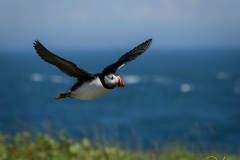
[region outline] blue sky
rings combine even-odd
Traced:
[[[68,1],[64,0],[52,1],[43,0],[39,1],[33,0],[0,0],[0,50],[32,50],[32,43],[36,38],[49,48],[57,50],[70,50],[93,49],[99,48],[106,49],[123,49],[133,47],[149,38],[153,38],[153,43],[152,48],[176,49],[181,48],[235,48],[240,47],[240,0],[143,0],[133,1],[123,0],[119,1],[115,0],[88,1],[76,0],[72,0]]]

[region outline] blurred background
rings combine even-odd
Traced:
[[[85,136],[92,137],[107,136],[110,141],[120,141],[134,147],[141,145],[144,148],[150,148],[156,145],[164,146],[173,143],[186,144],[189,148],[202,150],[210,149],[234,152],[239,151],[240,131],[240,31],[240,1],[236,0],[184,0],[112,1],[108,0],[98,1],[53,1],[3,0],[0,3],[0,66],[1,70],[0,79],[0,133],[14,134],[26,130],[51,133],[63,130],[77,138]],[[34,40],[38,39],[47,48],[54,53],[77,64],[86,70],[93,73],[101,72],[103,68],[114,62],[123,54],[149,38],[153,38],[153,43],[149,50],[133,62],[128,64],[118,71],[126,83],[126,88],[116,89],[111,93],[99,99],[92,101],[82,101],[74,99],[55,100],[54,97],[63,92],[67,91],[76,81],[62,73],[55,67],[42,61],[37,55],[33,47]]]

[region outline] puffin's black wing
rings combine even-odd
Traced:
[[[102,72],[105,74],[110,73],[114,73],[123,66],[127,63],[133,60],[145,52],[150,46],[152,42],[152,39],[150,39],[146,41],[141,44],[130,51],[126,53],[118,59],[118,61],[112,64],[105,68]]]
[[[34,47],[39,56],[45,61],[51,64],[56,66],[57,67],[63,72],[69,76],[74,77],[81,79],[90,79],[94,78],[94,75],[90,73],[89,73],[84,70],[80,68],[75,64],[60,57],[54,54],[49,51],[37,40],[35,40]]]

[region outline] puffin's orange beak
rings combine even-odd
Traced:
[[[118,87],[124,87],[125,86],[124,81],[119,75],[119,80],[117,84]]]

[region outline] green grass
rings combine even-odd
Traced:
[[[240,154],[234,154],[216,153],[211,152],[207,153],[197,153],[189,151],[183,147],[168,147],[157,152],[152,151],[140,150],[141,149],[136,150],[128,149],[123,147],[119,144],[113,145],[104,145],[98,142],[90,141],[87,137],[77,141],[67,136],[59,136],[58,138],[54,138],[50,136],[45,134],[41,134],[34,136],[29,132],[22,132],[24,133],[19,133],[13,136],[10,135],[0,134],[0,160],[66,160],[240,160]]]

